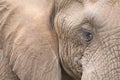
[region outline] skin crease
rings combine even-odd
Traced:
[[[120,80],[120,14],[120,0],[0,0],[0,80]],[[88,44],[84,38],[82,34],[82,29],[88,29],[92,34],[93,38]]]

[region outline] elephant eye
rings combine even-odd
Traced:
[[[91,32],[87,31],[84,31],[83,29],[82,34],[83,38],[86,42],[90,42],[93,38],[93,34]]]

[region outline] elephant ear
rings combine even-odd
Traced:
[[[9,63],[12,68],[12,69],[17,75],[20,79],[21,80],[60,80],[61,78],[61,72],[58,60],[57,41],[56,37],[57,37],[54,31],[51,27],[51,22],[50,20],[53,7],[53,0],[34,0],[34,3],[28,3],[27,0],[23,3],[23,5],[26,1],[26,6],[25,8],[28,7],[28,8],[24,10],[19,8],[20,11],[17,12],[22,12],[17,14],[19,16],[21,16],[22,13],[22,17],[18,18],[14,18],[17,20],[15,21],[21,21],[18,23],[20,23],[14,31],[15,32],[11,33],[6,44],[7,45],[11,45],[11,50],[9,54],[10,57],[9,62]],[[40,2],[39,6],[36,8],[36,6],[32,6],[36,1],[36,5]],[[34,10],[30,12],[29,13],[31,6]],[[22,3],[20,6],[24,7],[22,5]],[[38,9],[36,12],[36,10],[38,7]],[[17,3],[18,0],[16,0]],[[37,11],[39,13],[36,13]],[[15,23],[16,22],[12,23],[15,24]],[[11,41],[13,42],[8,42]],[[14,24],[13,26],[15,26]]]

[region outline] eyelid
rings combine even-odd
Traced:
[[[80,25],[82,25],[86,24],[93,25],[93,19],[84,18],[81,23]],[[92,26],[92,27],[93,27],[94,26]]]
[[[85,29],[92,30],[92,26],[88,23],[81,26],[81,27]]]
[[[94,32],[94,28],[92,27],[94,27],[91,22],[88,18],[84,18],[81,23],[75,26],[72,30],[76,30],[81,31],[82,30],[87,31],[93,33]]]

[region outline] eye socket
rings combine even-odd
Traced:
[[[93,38],[93,34],[91,32],[84,30],[82,32],[83,39],[87,42],[90,42]]]

